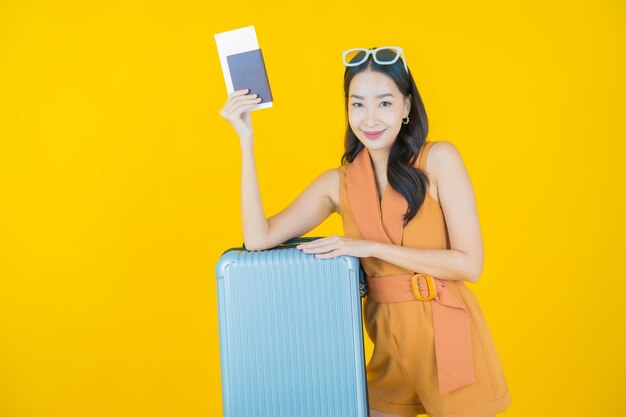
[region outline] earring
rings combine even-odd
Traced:
[[[404,124],[408,124],[409,122],[409,117],[407,114],[406,119],[406,121],[403,119],[402,123]]]

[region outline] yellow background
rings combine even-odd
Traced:
[[[503,363],[513,402],[506,416],[625,416],[622,387],[625,368],[623,240],[624,187],[625,7],[621,1],[456,1],[277,3],[249,0],[237,2],[0,1],[0,415],[4,417],[83,416],[218,416],[222,414],[215,265],[223,250],[241,244],[239,143],[233,129],[218,113],[227,96],[213,34],[254,24],[266,61],[275,107],[252,112],[260,186],[267,217],[287,206],[320,171],[340,165],[345,125],[342,91],[341,51],[350,47],[403,46],[430,120],[429,140],[451,140],[460,150],[475,187],[485,248],[485,273],[472,288],[481,301]],[[334,215],[307,235],[321,236],[342,232],[340,216]]]

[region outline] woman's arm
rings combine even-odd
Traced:
[[[335,211],[335,206],[330,195],[331,190],[339,190],[339,173],[337,168],[327,170],[319,175],[299,194],[295,200],[280,212],[266,219],[262,206],[252,146],[242,148],[242,193],[241,197],[244,239],[247,250],[264,250],[275,246],[286,241],[291,238],[302,236],[319,225]]]
[[[229,121],[239,136],[242,154],[241,204],[244,241],[246,248],[250,250],[261,250],[275,246],[293,237],[298,237],[311,230],[318,225],[334,211],[335,204],[331,196],[339,186],[339,173],[337,169],[327,171],[318,176],[288,207],[279,213],[267,219],[263,211],[254,156],[254,137],[251,119],[249,110],[260,102],[260,98],[255,94],[248,94],[249,88],[230,92],[224,107],[220,111],[220,115]]]
[[[268,222],[264,213],[261,200],[256,167],[254,156],[254,148],[251,141],[246,144],[241,145],[242,157],[241,206],[244,242],[247,249],[252,250],[263,246],[263,242],[267,239],[269,228]]]
[[[244,242],[247,247],[256,247],[263,241],[268,234],[269,224],[265,217],[261,202],[254,156],[253,142],[254,137],[250,109],[258,104],[262,99],[256,94],[248,94],[250,89],[241,89],[230,93],[223,108],[219,112],[220,116],[226,119],[235,130],[239,138],[242,152],[242,179],[241,196]]]
[[[377,242],[372,242],[371,255],[410,270],[431,275],[444,280],[465,280],[471,282],[477,282],[483,270],[483,246],[473,186],[458,149],[453,143],[446,141],[437,141],[429,150],[427,162],[428,172],[432,172],[436,180],[439,199],[444,215],[450,241],[450,250],[430,249],[418,249]]]
[[[471,282],[476,282],[480,275],[474,270],[471,260],[468,255],[456,250],[436,249],[419,249],[379,242],[372,242],[371,252],[370,256],[382,259],[388,262],[412,271],[416,271],[445,280],[465,280]]]

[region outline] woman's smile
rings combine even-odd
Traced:
[[[381,136],[382,134],[386,129],[382,129],[384,130],[368,132],[362,130],[366,137],[370,139],[375,139]]]

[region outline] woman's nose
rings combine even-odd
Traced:
[[[366,114],[366,117],[365,121],[367,125],[374,126],[376,125],[378,121],[378,117],[377,113],[375,109],[369,109]]]

